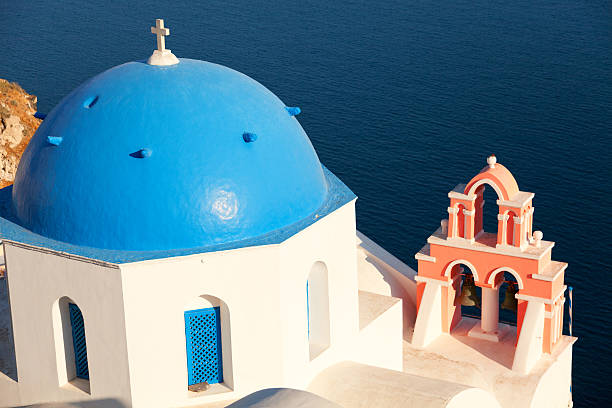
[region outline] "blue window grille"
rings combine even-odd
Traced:
[[[189,311],[184,312],[185,323],[188,376],[188,385],[198,384],[205,382],[212,384],[223,382],[221,338],[220,315],[220,307],[209,308]]]
[[[86,340],[83,317],[81,311],[77,305],[69,302],[69,310],[75,358],[76,372],[76,377],[89,380],[89,376],[87,354]]]

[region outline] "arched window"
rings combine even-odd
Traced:
[[[330,346],[330,327],[329,304],[328,273],[326,265],[322,262],[316,262],[312,267],[308,278],[306,290],[307,294],[307,323],[309,344],[310,356],[311,360]]]
[[[87,355],[87,351],[85,331],[84,321],[82,313],[79,307],[73,303],[69,303],[69,307],[71,328],[74,352],[75,355],[76,377],[89,380],[89,371]]]
[[[88,362],[85,320],[82,312],[78,305],[74,301],[67,297],[62,297],[55,304],[52,311],[53,319],[54,333],[56,349],[59,384],[63,385],[69,382],[86,392],[89,392],[89,366]]]
[[[213,387],[218,388],[221,383],[230,388],[233,387],[231,360],[231,344],[229,310],[226,304],[218,298],[213,296],[203,295],[196,299],[188,305],[188,310],[184,312],[186,346],[187,368],[188,390],[192,392],[204,392]]]

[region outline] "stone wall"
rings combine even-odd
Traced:
[[[0,189],[13,183],[18,164],[22,154],[41,121],[35,117],[37,99],[35,95],[30,95],[21,88],[17,83],[12,83],[0,78]]]

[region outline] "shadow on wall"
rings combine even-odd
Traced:
[[[127,406],[121,402],[115,399],[100,399],[94,400],[73,402],[57,403],[39,404],[33,405],[23,406],[20,408],[74,408],[78,407],[89,408],[127,408]]]
[[[15,356],[15,350],[13,338],[12,326],[7,280],[4,278],[0,278],[0,373],[2,373],[14,381],[17,381],[17,370]]]

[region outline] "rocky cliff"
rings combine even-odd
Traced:
[[[18,164],[22,154],[41,121],[35,117],[37,99],[35,95],[30,95],[21,88],[17,83],[12,83],[0,78],[0,188],[4,187],[13,183]]]

